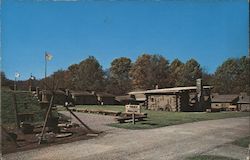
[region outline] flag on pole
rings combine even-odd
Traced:
[[[45,53],[45,57],[47,61],[53,60],[52,59],[53,57],[50,53],[46,52]]]
[[[19,78],[20,77],[20,73],[16,72],[15,75],[16,78]]]

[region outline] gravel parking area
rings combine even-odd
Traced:
[[[115,129],[108,127],[102,129],[106,129],[111,133],[93,139],[85,140],[38,149],[15,153],[4,155],[4,159],[9,160],[60,160],[64,159],[79,160],[131,160],[129,159],[138,160],[144,159],[145,160],[181,160],[194,155],[205,154],[220,146],[228,144],[241,137],[249,135],[249,117],[242,118],[234,118],[197,122],[159,128],[146,130],[125,130]],[[95,125],[90,127],[94,127],[109,122],[108,120],[105,122],[99,122]],[[91,114],[91,117],[96,116]],[[243,157],[248,155],[242,155]]]
[[[107,126],[107,124],[116,123],[115,117],[113,116],[102,115],[96,114],[82,113],[74,112],[82,121],[92,129],[95,130],[99,131],[103,131],[107,133],[110,133],[124,130],[126,129],[121,129],[113,127]],[[59,112],[65,115],[70,117],[70,113],[66,111],[61,111]],[[80,125],[79,121],[77,121],[71,114],[72,122],[79,123]]]

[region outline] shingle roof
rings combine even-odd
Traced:
[[[135,98],[133,98],[129,95],[125,95],[121,96],[116,96],[115,99],[119,101],[127,100],[134,101],[135,101]]]
[[[116,97],[114,95],[107,93],[103,92],[100,92],[96,93],[97,96],[102,97]]]
[[[214,102],[221,102],[230,103],[236,100],[238,100],[236,99],[240,96],[238,95],[214,95],[211,100],[212,104]]]
[[[93,96],[93,94],[87,91],[70,91],[71,94],[75,96]]]
[[[243,104],[250,104],[250,96],[240,96],[239,99],[240,100],[236,103]]]
[[[40,92],[40,93],[51,94],[52,94],[52,91],[48,90],[43,90],[41,91]],[[56,94],[64,94],[66,93],[61,90],[57,90],[53,92]]]

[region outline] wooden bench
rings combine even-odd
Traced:
[[[131,115],[134,113],[128,112],[123,112],[122,114],[121,112],[121,117],[133,116]],[[146,116],[147,118],[147,113],[135,113],[136,116]]]
[[[114,118],[120,123],[123,123],[128,120],[132,120],[132,113],[131,116],[121,117]],[[135,115],[135,120],[139,121],[143,121],[146,117],[147,119],[147,115]]]

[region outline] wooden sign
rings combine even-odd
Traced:
[[[130,113],[141,113],[141,109],[140,105],[125,105],[125,112]]]

